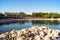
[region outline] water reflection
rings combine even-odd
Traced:
[[[7,25],[16,23],[23,24],[26,22],[29,22],[27,21],[12,21],[14,22],[10,22],[0,23],[0,25]]]
[[[24,23],[29,21],[19,21],[19,24],[26,24]]]
[[[39,21],[41,20],[34,20],[36,21],[33,20],[31,21],[16,21],[12,22],[0,23],[0,25],[7,25],[17,23],[21,24],[25,24],[27,22],[31,22],[33,24],[44,24],[55,25],[59,25],[60,23],[60,22],[56,20],[52,21],[47,21],[43,20]]]
[[[44,24],[48,25],[46,24],[53,25],[59,25],[60,23],[60,22],[56,21],[57,20],[53,21],[43,21],[45,20],[38,21],[40,20],[36,21],[37,20],[33,21],[32,20],[32,24]]]
[[[60,21],[46,21],[42,20],[40,21],[34,20],[36,21],[32,20],[34,21],[29,21],[25,20],[25,21],[20,20],[20,21],[8,22],[4,23],[0,23],[0,33],[2,33],[10,31],[14,29],[19,30],[21,29],[30,27],[35,26],[47,26],[52,29],[56,29],[60,30]]]

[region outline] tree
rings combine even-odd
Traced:
[[[28,15],[24,13],[25,12],[20,12],[20,17],[24,18]]]

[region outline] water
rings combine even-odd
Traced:
[[[1,23],[0,26],[0,34],[3,33],[8,32],[14,29],[16,30],[20,30],[26,28],[28,28],[34,26],[46,26],[52,29],[59,30],[60,30],[60,21],[17,21],[15,22],[10,22],[12,23],[9,22],[5,23]]]

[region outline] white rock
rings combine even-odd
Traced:
[[[41,40],[39,35],[37,35],[33,38],[36,40]]]
[[[6,32],[5,34],[1,34],[0,37],[0,38],[4,38],[5,40],[6,35],[12,35],[12,37],[15,37],[16,35],[17,40],[26,40],[26,38],[25,36],[20,36],[23,34],[28,36],[26,37],[28,38],[30,39],[28,40],[33,40],[31,39],[36,40],[43,40],[40,38],[43,38],[45,40],[52,40],[52,39],[56,40],[56,37],[59,37],[60,35],[58,35],[60,32],[60,30],[55,30],[49,29],[49,28],[44,26],[40,27],[36,26],[33,26],[33,27],[20,30],[15,31],[17,30],[13,30],[10,32]],[[29,37],[28,35],[31,34],[31,32],[33,36]],[[31,31],[30,32],[30,33],[27,32]],[[46,36],[45,34],[46,32]],[[26,33],[27,33],[28,34],[26,34]]]
[[[46,35],[48,36],[45,36],[44,40],[51,40],[49,37],[51,36]]]
[[[6,34],[2,34],[1,33],[0,38],[5,38],[6,36]]]
[[[40,33],[40,36],[44,36],[45,35],[43,31],[38,32]]]
[[[18,40],[26,40],[26,38],[24,36],[17,39]]]

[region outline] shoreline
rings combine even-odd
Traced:
[[[31,39],[36,40],[56,40],[60,38],[60,30],[54,30],[44,26],[31,26],[33,27],[29,28],[18,30],[12,30],[12,31],[1,34],[0,35],[0,39],[5,40],[9,39],[8,40],[10,39],[13,40],[33,40]]]
[[[29,18],[27,19],[2,19],[1,18],[0,23],[12,22],[17,21],[23,21],[27,20],[28,21],[37,20],[41,20],[50,21],[54,21],[55,20],[60,21],[60,18],[55,18],[57,19],[51,18]]]

